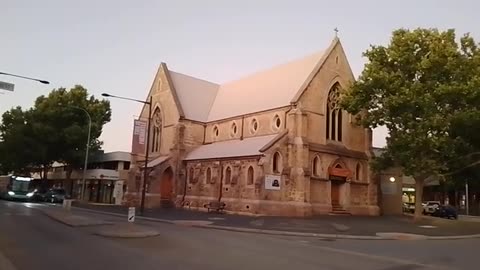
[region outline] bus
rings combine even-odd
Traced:
[[[8,175],[10,176],[0,176],[0,198],[8,200],[20,200],[31,201],[36,200],[38,181],[37,181],[30,177],[18,176]]]

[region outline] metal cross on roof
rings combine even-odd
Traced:
[[[335,35],[336,38],[338,35],[339,30],[338,29],[336,26],[334,29]]]

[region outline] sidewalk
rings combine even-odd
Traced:
[[[382,234],[388,233],[427,236],[431,239],[453,238],[468,237],[480,237],[480,227],[478,223],[474,222],[430,218],[414,223],[411,217],[401,216],[366,217],[362,216],[332,216],[328,215],[304,218],[262,216],[258,217],[211,213],[178,209],[146,209],[144,217],[150,220],[154,219],[175,224],[237,231],[266,233],[303,236],[316,235],[356,236],[368,238],[375,238]],[[73,205],[80,208],[117,214],[127,216],[128,208],[123,206],[79,204]]]

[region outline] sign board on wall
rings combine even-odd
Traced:
[[[142,120],[134,120],[134,126],[132,140],[132,154],[144,154],[145,152],[146,134],[147,126],[147,122]]]
[[[268,190],[280,190],[281,188],[281,176],[279,175],[266,175],[265,178],[265,189]]]

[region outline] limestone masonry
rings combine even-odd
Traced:
[[[153,100],[151,130],[148,188],[146,198],[146,207],[181,207],[203,210],[213,201],[220,201],[226,204],[225,210],[234,213],[261,215],[306,216],[333,212],[366,215],[378,215],[377,190],[369,165],[372,145],[371,131],[355,124],[355,117],[340,109],[338,103],[339,95],[354,79],[351,69],[339,39],[335,38],[326,50],[225,84],[216,84],[171,71],[162,63],[159,68],[149,93]],[[129,177],[125,204],[136,204],[140,199],[144,156],[136,155]],[[148,108],[145,104],[139,119],[148,119]]]

